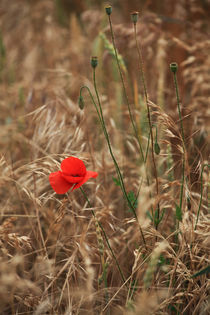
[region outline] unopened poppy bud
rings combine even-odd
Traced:
[[[135,11],[137,12],[132,12],[131,15],[131,19],[134,24],[136,24],[138,20],[139,14],[139,12]]]
[[[106,6],[105,8],[107,15],[111,15],[112,11],[112,7],[109,5],[110,6]]]
[[[91,64],[92,68],[96,68],[98,64],[98,60],[97,56],[93,56],[91,59]]]
[[[188,210],[191,210],[191,200],[189,196],[187,196],[187,206]]]
[[[155,142],[154,146],[154,150],[157,155],[159,155],[160,151],[160,147],[158,143],[159,142]]]
[[[177,72],[178,68],[178,64],[174,62],[170,64],[170,68],[173,73],[175,74]]]
[[[79,108],[82,110],[83,110],[85,105],[84,100],[82,95],[80,95],[78,99]]]

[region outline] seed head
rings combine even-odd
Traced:
[[[97,56],[93,56],[91,59],[91,64],[92,68],[96,68],[98,64],[98,60]]]
[[[139,14],[139,12],[135,11],[136,12],[132,12],[131,15],[131,19],[134,24],[136,24],[138,20]]]
[[[170,68],[173,73],[175,74],[177,72],[178,68],[178,64],[175,62],[174,62],[170,64]]]
[[[109,5],[105,7],[105,8],[107,15],[111,15],[112,11],[112,7]]]

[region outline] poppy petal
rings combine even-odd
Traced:
[[[72,191],[75,189],[79,188],[81,186],[87,181],[91,178],[94,178],[98,176],[98,173],[96,172],[91,171],[87,171],[86,174],[83,179],[79,182],[73,187]]]
[[[61,170],[67,175],[81,177],[85,176],[86,172],[86,168],[84,164],[80,159],[73,157],[69,157],[65,159],[61,162]]]
[[[50,184],[55,192],[58,194],[63,194],[67,192],[73,185],[65,180],[62,176],[60,171],[52,173],[49,176],[49,180]]]

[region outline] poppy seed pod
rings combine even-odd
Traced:
[[[170,68],[173,73],[175,74],[177,72],[178,68],[178,64],[174,62],[170,64]]]
[[[136,24],[138,20],[139,14],[139,12],[135,11],[136,12],[132,12],[131,15],[131,19],[134,24]]]
[[[106,6],[105,8],[107,15],[111,15],[112,11],[112,7],[110,6]]]
[[[84,102],[84,100],[81,94],[78,99],[78,104],[80,109],[83,110],[85,105]]]
[[[157,155],[159,155],[160,151],[160,147],[158,143],[159,142],[155,142],[154,146],[154,150]]]
[[[98,60],[97,56],[93,56],[91,59],[91,64],[92,68],[96,68],[98,64]]]

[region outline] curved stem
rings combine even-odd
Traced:
[[[178,86],[177,80],[176,73],[174,73],[174,82],[176,94],[177,102],[178,111],[180,123],[181,129],[181,133],[183,144],[184,151],[186,148],[184,133],[184,129],[183,126],[182,117],[180,105],[179,91]]]
[[[80,96],[82,96],[82,91],[83,89],[87,89],[88,92],[91,98],[93,103],[96,110],[101,124],[102,124],[100,113],[99,113],[97,105],[92,94],[90,90],[87,86],[82,86],[80,89]]]
[[[113,46],[115,54],[115,57],[116,59],[119,72],[122,84],[125,97],[128,109],[131,122],[134,130],[135,136],[137,140],[139,147],[140,152],[143,163],[144,161],[144,155],[142,147],[140,141],[137,129],[135,125],[135,124],[131,110],[130,104],[128,98],[126,91],[125,84],[122,72],[120,65],[120,64],[116,47],[115,41],[114,34],[112,26],[111,17],[112,16],[108,15],[110,28],[112,41]]]
[[[105,137],[107,142],[111,157],[112,157],[121,185],[120,186],[122,190],[124,196],[127,201],[127,202],[131,209],[135,218],[138,223],[139,228],[141,236],[145,246],[145,248],[147,248],[146,243],[143,232],[140,225],[135,209],[133,205],[128,197],[125,187],[124,182],[120,169],[113,153],[109,137],[106,127],[105,122],[103,117],[103,113],[101,104],[98,92],[96,83],[95,68],[93,68],[93,76],[94,86],[98,102],[98,104],[100,112],[100,120],[104,134]]]
[[[82,86],[80,90],[80,96],[82,96],[82,91],[83,89],[87,89],[91,98],[95,108],[102,127],[103,132],[107,142],[111,157],[112,157],[121,185],[120,186],[122,190],[123,194],[126,199],[128,204],[132,210],[133,214],[136,219],[137,220],[141,236],[144,243],[146,250],[147,248],[145,238],[139,222],[138,222],[138,218],[135,209],[133,205],[129,199],[126,191],[122,175],[120,169],[113,153],[111,145],[103,116],[103,113],[101,104],[99,96],[97,89],[96,83],[95,68],[93,68],[93,77],[94,87],[98,103],[98,107],[97,105],[92,94],[90,90],[87,86]]]
[[[176,74],[176,72],[173,72],[173,76],[174,80],[175,89],[177,101],[177,105],[179,117],[181,128],[182,145],[183,149],[183,153],[182,170],[182,178],[181,182],[180,199],[180,203],[179,205],[180,211],[182,214],[182,206],[184,190],[185,178],[185,158],[186,148],[185,143],[184,130],[182,120],[182,118],[180,106],[180,101],[178,85]]]

